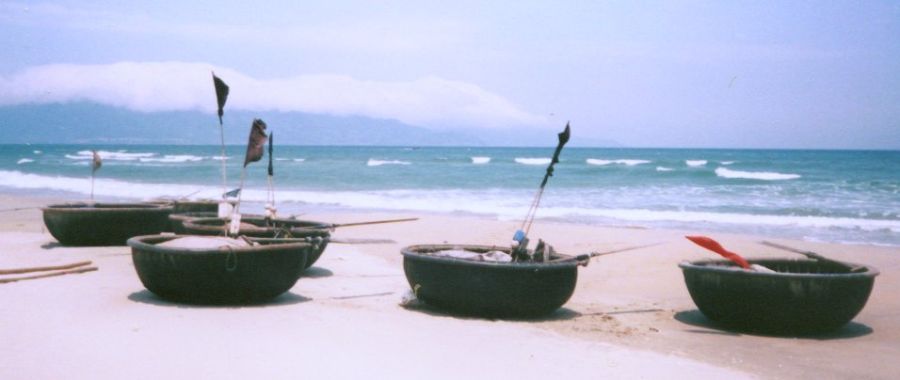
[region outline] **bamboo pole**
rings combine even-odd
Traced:
[[[24,268],[8,269],[0,269],[0,275],[15,274],[27,273],[34,272],[44,271],[59,270],[69,269],[87,265],[91,265],[92,261],[83,261],[75,263],[55,266],[35,267]]]
[[[98,267],[90,266],[91,267],[86,267],[68,270],[59,271],[35,275],[19,277],[10,278],[6,278],[0,279],[0,284],[26,280],[45,278],[58,276],[70,274],[75,274],[89,272],[98,270]]]

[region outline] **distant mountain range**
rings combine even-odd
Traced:
[[[46,143],[91,144],[218,144],[220,140],[216,115],[195,111],[176,111],[147,113],[91,103],[21,105],[0,107],[0,144]],[[227,145],[240,145],[246,142],[252,120],[257,117],[263,119],[275,134],[276,144],[295,145],[345,145],[408,146],[551,146],[556,144],[556,133],[546,130],[525,129],[507,130],[485,129],[436,130],[405,124],[395,120],[376,119],[358,116],[340,116],[294,112],[265,112],[231,111],[225,110],[225,139]],[[615,147],[620,145],[612,141],[577,138],[577,128],[571,141],[574,146],[600,146]]]

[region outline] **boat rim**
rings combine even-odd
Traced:
[[[485,261],[477,261],[451,257],[433,256],[414,250],[427,247],[431,249],[438,247],[449,249],[482,248],[488,250],[510,251],[510,247],[472,244],[455,244],[443,243],[441,244],[421,244],[406,246],[401,249],[401,254],[405,257],[415,258],[416,260],[420,260],[445,263],[452,263],[476,267],[491,268],[501,268],[513,270],[534,269],[552,269],[574,267],[578,265],[578,262],[574,256],[558,253],[556,255],[561,258],[572,260],[548,263],[541,262],[537,263],[493,262]]]
[[[853,266],[865,267],[865,272],[829,273],[801,273],[779,272],[770,273],[764,272],[741,270],[734,270],[735,264],[729,260],[719,259],[701,259],[703,260],[683,261],[677,265],[684,271],[689,270],[696,270],[732,274],[738,276],[761,277],[788,278],[838,278],[875,277],[881,274],[877,269],[867,265],[845,262],[844,263]],[[810,262],[823,263],[819,260],[796,258],[798,259],[784,258],[745,258],[751,264],[768,261],[777,261]]]
[[[147,250],[152,250],[170,254],[186,254],[231,252],[240,253],[260,252],[274,246],[290,248],[311,248],[312,244],[302,239],[286,239],[264,238],[256,238],[248,237],[247,240],[262,242],[268,242],[273,244],[267,244],[255,246],[229,247],[219,248],[192,248],[170,247],[163,247],[153,244],[144,241],[148,239],[163,239],[172,240],[176,238],[187,237],[211,237],[206,235],[176,235],[146,235],[136,236],[128,239],[126,243],[129,247]]]

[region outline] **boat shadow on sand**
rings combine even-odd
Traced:
[[[580,317],[582,314],[574,310],[562,307],[549,314],[536,317],[486,317],[473,314],[458,312],[454,312],[429,305],[419,300],[416,300],[408,304],[400,306],[405,310],[424,314],[431,316],[447,317],[470,320],[487,320],[492,321],[497,320],[531,322],[550,322],[570,320]]]
[[[274,298],[258,302],[252,303],[231,304],[227,303],[221,304],[193,304],[172,302],[158,296],[146,289],[134,292],[128,295],[128,299],[134,302],[158,306],[185,308],[234,308],[263,307],[284,306],[304,303],[312,300],[312,299],[289,291]]]
[[[781,334],[766,332],[761,332],[731,327],[727,325],[719,323],[708,318],[698,309],[684,310],[674,314],[674,319],[686,325],[702,328],[698,329],[685,330],[688,332],[702,334],[715,334],[735,336],[745,335],[749,335],[771,337],[785,337],[787,336],[800,339],[823,340],[833,340],[857,338],[871,334],[874,330],[867,325],[851,321],[839,329],[829,332],[815,334],[801,335]]]

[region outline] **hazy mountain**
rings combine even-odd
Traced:
[[[194,111],[181,111],[146,113],[90,103],[24,105],[0,107],[0,143],[72,143],[79,144],[102,143],[131,144],[219,144],[218,122],[215,115]],[[225,144],[245,144],[253,117],[262,118],[276,135],[277,143],[288,145],[382,145],[405,146],[540,146],[555,145],[555,135],[545,130],[464,130],[441,131],[405,124],[395,120],[376,119],[357,116],[339,116],[290,112],[265,112],[225,111]],[[619,146],[615,142],[579,139],[575,129],[571,145],[592,146]]]

